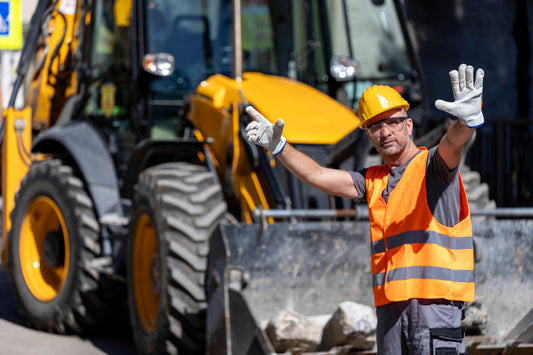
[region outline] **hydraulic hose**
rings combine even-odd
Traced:
[[[39,0],[35,11],[31,20],[29,30],[26,36],[21,53],[21,55],[17,69],[17,77],[15,81],[10,99],[7,107],[12,107],[15,105],[16,97],[24,79],[27,74],[29,66],[36,51],[41,30],[41,25],[50,6],[50,0]],[[56,4],[58,0],[54,0],[54,5]]]
[[[29,67],[36,52],[38,45],[41,32],[41,26],[44,20],[57,4],[59,0],[55,0],[52,2],[49,0],[40,0],[37,4],[36,9],[30,21],[30,26],[25,38],[17,68],[17,76],[15,80],[7,107],[14,107],[18,93],[28,72]],[[0,124],[0,147],[3,143],[4,132],[5,126],[5,119],[3,119]]]

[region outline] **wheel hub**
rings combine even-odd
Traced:
[[[21,224],[18,250],[22,272],[25,282],[32,295],[40,301],[45,302],[52,300],[60,291],[68,275],[70,250],[68,243],[68,233],[63,215],[57,204],[47,196],[39,196],[31,203]]]
[[[158,253],[154,253],[152,256],[151,267],[151,274],[152,288],[155,294],[160,294],[161,286],[161,266],[160,261],[158,255]]]
[[[63,239],[63,234],[59,231],[51,231],[46,234],[44,239],[43,248],[43,252],[45,260],[48,265],[52,267],[64,266],[65,250]]]

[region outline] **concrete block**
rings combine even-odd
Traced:
[[[323,335],[319,350],[327,350],[337,346],[349,345],[356,349],[361,349],[365,350],[374,348],[375,342],[375,335],[377,320],[374,308],[366,305],[348,301],[340,304],[324,328]]]
[[[322,333],[324,326],[332,315],[305,316],[295,312],[285,310],[280,312],[268,322],[265,331],[271,342],[275,350],[279,353],[284,352],[290,349],[297,349],[303,351],[314,351],[320,343],[322,338]]]

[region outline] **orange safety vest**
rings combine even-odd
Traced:
[[[386,164],[369,168],[365,175],[369,213],[371,238],[371,262],[373,289],[375,305],[379,306],[398,301],[403,301],[415,298],[473,302],[475,293],[474,276],[473,239],[470,215],[466,194],[460,176],[460,222],[452,227],[443,226],[434,217],[427,203],[426,180],[426,166],[428,151],[424,148],[409,164],[397,185],[390,193],[387,204],[382,197],[382,193],[387,186],[390,169]]]

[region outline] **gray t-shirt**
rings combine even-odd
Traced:
[[[426,176],[426,187],[429,207],[437,221],[445,226],[452,227],[460,221],[460,190],[458,168],[449,170],[444,161],[438,152],[437,147],[433,147],[428,153]],[[414,157],[399,167],[391,169],[387,187],[384,191],[382,196],[386,202],[389,195],[401,178],[407,166]],[[354,183],[360,197],[356,201],[366,200],[366,191],[365,174],[367,169],[363,169],[359,171],[350,171]]]

